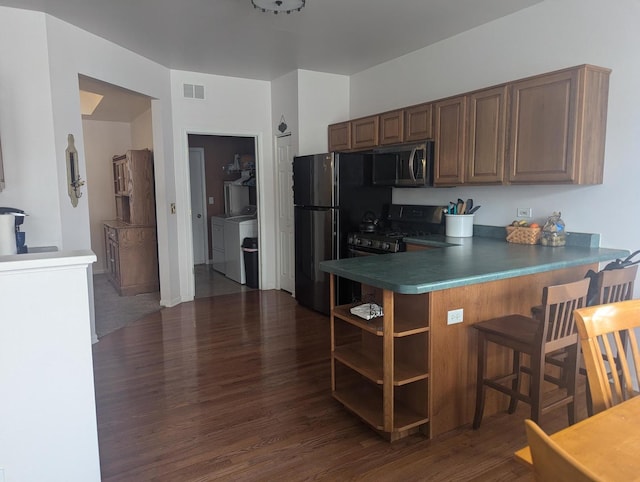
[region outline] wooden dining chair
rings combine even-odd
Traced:
[[[587,302],[590,305],[596,305],[628,300],[632,298],[634,291],[634,282],[637,275],[638,265],[624,268],[625,269],[607,270],[599,271],[594,278],[595,288],[595,297]],[[588,379],[587,378],[586,389],[586,404],[588,417],[594,413]],[[548,358],[547,362],[562,367],[564,362],[560,359],[564,354],[557,354]],[[579,374],[586,377],[587,373],[583,365],[579,366]],[[537,311],[541,311],[542,307],[534,307],[531,312],[535,315]],[[625,345],[625,340],[623,339],[621,344]]]
[[[640,300],[636,299],[588,307],[576,310],[574,314],[582,348],[593,405],[594,412],[598,413],[639,394],[637,390],[640,371],[640,349],[635,329],[640,327]]]
[[[486,388],[492,388],[510,396],[509,413],[515,412],[519,400],[531,405],[531,419],[537,422],[543,413],[562,406],[567,406],[569,424],[575,423],[577,413],[575,401],[579,352],[578,347],[578,337],[573,317],[573,310],[586,306],[589,279],[583,279],[575,282],[543,288],[542,316],[534,318],[518,314],[513,314],[480,322],[472,326],[478,331],[478,346],[476,400],[476,406],[473,424],[474,429],[479,428],[483,416]],[[489,342],[511,349],[513,353],[511,372],[491,378],[486,377],[487,363],[487,347]],[[562,358],[562,377],[553,377],[544,373],[548,355],[559,351],[567,352]],[[563,396],[543,407],[543,381],[548,381],[566,390]],[[529,394],[520,393],[522,373],[528,373],[530,377]],[[530,366],[521,366],[521,354],[527,354],[530,358]]]
[[[551,481],[558,482],[590,482],[602,480],[590,470],[572,457],[557,444],[535,423],[531,420],[527,419],[525,422],[525,428],[528,442],[531,453],[533,464],[535,481],[547,482]]]

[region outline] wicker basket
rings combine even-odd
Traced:
[[[528,244],[533,245],[539,243],[541,236],[541,227],[534,227],[536,228],[529,227],[506,226],[506,230],[507,234],[506,238],[507,242],[519,244]]]

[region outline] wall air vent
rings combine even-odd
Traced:
[[[186,82],[183,86],[183,94],[185,98],[205,99],[204,92],[204,86],[202,85],[186,84]]]

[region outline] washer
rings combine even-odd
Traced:
[[[258,229],[258,224],[255,216],[236,216],[225,219],[224,229],[225,263],[225,276],[241,284],[246,284],[244,260],[242,245],[244,238],[249,237],[257,237]]]

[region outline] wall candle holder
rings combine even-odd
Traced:
[[[78,153],[75,147],[75,143],[73,134],[68,134],[68,145],[65,152],[66,160],[67,173],[68,193],[73,207],[77,207],[78,200],[82,195],[81,188],[85,183],[80,177],[78,159]]]

